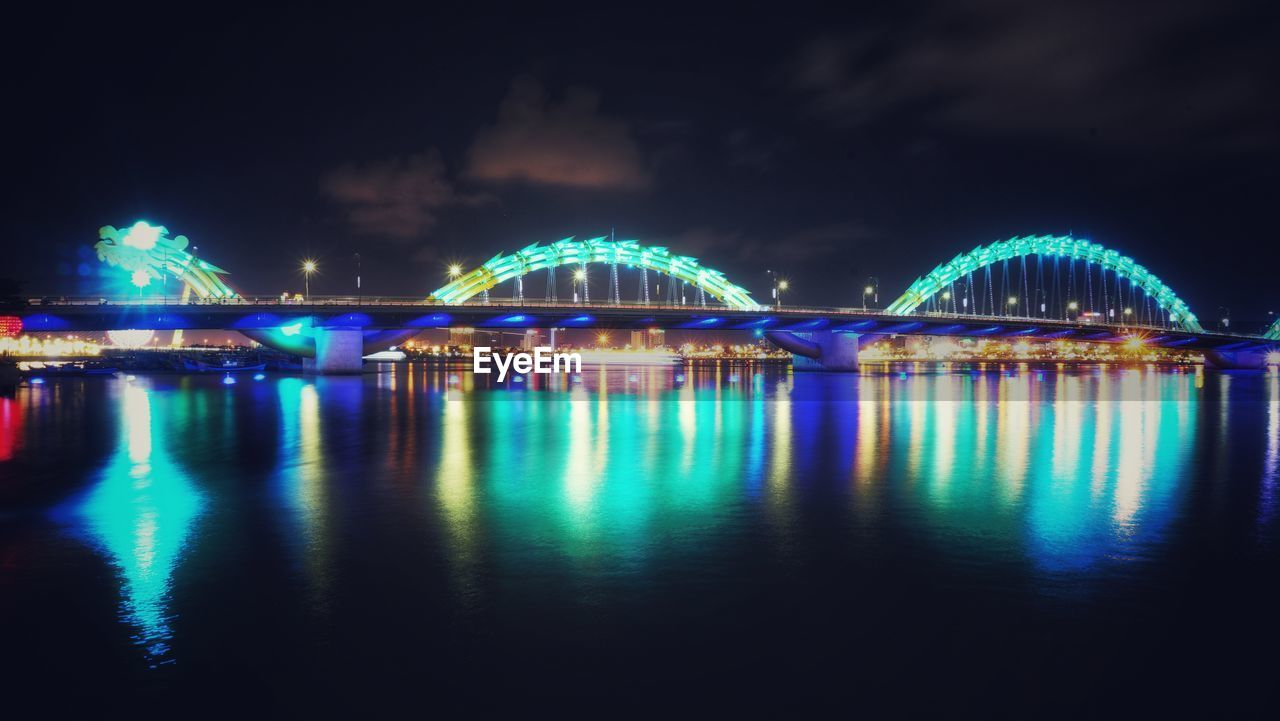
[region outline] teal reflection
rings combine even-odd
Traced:
[[[885,542],[886,527],[904,523],[948,553],[971,559],[1020,559],[1047,575],[1084,573],[1100,564],[1148,559],[1157,553],[1186,502],[1202,395],[1197,376],[1149,369],[1033,369],[1021,367],[950,369],[907,375],[868,370],[857,376],[787,376],[784,383],[731,384],[717,368],[689,370],[686,383],[632,392],[593,373],[588,382],[539,395],[487,393],[448,404],[441,416],[439,456],[430,466],[437,510],[451,545],[459,589],[473,588],[477,571],[488,562],[518,570],[553,562],[584,581],[606,569],[612,574],[633,573],[675,553],[694,559],[726,550],[715,546],[728,528],[752,527],[783,560],[805,551],[802,531],[822,507],[809,502],[834,482],[847,489],[856,537],[872,543]]]
[[[128,384],[122,392],[120,442],[92,489],[65,510],[76,531],[109,558],[120,574],[122,585],[121,618],[136,629],[132,639],[144,648],[150,667],[171,662],[172,614],[168,608],[172,595],[173,575],[204,505],[204,498],[166,451],[164,429],[188,427],[183,418],[164,418],[163,404],[155,403],[151,392],[135,384]]]
[[[1164,538],[1185,497],[1199,411],[1194,377],[1151,370],[1128,369],[1093,373],[924,374],[893,380],[867,373],[858,380],[859,395],[851,410],[857,417],[852,472],[856,503],[864,510],[886,496],[901,516],[921,520],[923,530],[952,552],[964,555],[1022,557],[1048,573],[1075,573],[1107,561],[1129,561],[1148,557]],[[769,430],[774,439],[785,438],[789,431],[775,426]],[[784,413],[775,413],[774,421],[786,421]]]
[[[1143,559],[1159,543],[1175,513],[1186,478],[1182,471],[1187,463],[1197,415],[1194,402],[1181,386],[1188,380],[1151,371],[1125,370],[1117,376],[1104,373],[1089,379],[1059,377],[1060,388],[1054,402],[1038,405],[1043,411],[1037,424],[1042,441],[1031,465],[1034,479],[1027,502],[1026,531],[1030,555],[1040,567],[1053,571],[1083,570],[1103,560],[1123,561]]]
[[[324,453],[320,421],[320,398],[315,384],[299,378],[285,378],[278,381],[277,388],[280,409],[279,464],[273,484],[283,505],[290,512],[292,531],[287,537],[304,573],[311,605],[314,610],[322,613],[327,609],[332,549],[329,530],[330,506],[329,476]]]
[[[790,486],[788,442],[767,443],[771,428],[787,439],[790,425],[786,409],[773,402],[754,403],[716,389],[653,390],[640,397],[611,392],[605,384],[593,393],[578,385],[555,397],[451,402],[443,413],[441,455],[434,470],[436,501],[459,568],[467,567],[478,549],[496,554],[497,564],[523,570],[553,559],[587,578],[602,571],[624,575],[649,567],[660,550],[678,547],[694,554],[708,551],[701,541],[714,536],[746,495],[764,501],[759,491],[771,464],[776,470],[772,478],[781,494]],[[458,573],[459,587],[468,588],[467,573]]]

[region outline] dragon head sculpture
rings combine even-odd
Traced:
[[[100,240],[93,246],[99,260],[128,272],[132,283],[139,288],[147,286],[154,280],[160,280],[165,272],[185,283],[200,297],[228,298],[236,296],[235,292],[217,276],[228,273],[222,269],[194,257],[187,249],[189,242],[183,234],[170,238],[164,226],[153,226],[142,220],[126,229],[119,230],[113,226],[103,226],[99,231]]]

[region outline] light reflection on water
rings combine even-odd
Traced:
[[[153,394],[140,383],[116,388],[112,398],[121,414],[118,449],[94,476],[88,491],[54,512],[104,555],[120,573],[122,620],[134,629],[133,640],[145,650],[147,662],[153,666],[173,661],[169,655],[174,613],[169,607],[174,573],[205,504],[204,495],[194,486],[186,472],[171,459],[167,444],[175,440],[167,429],[183,427],[187,419],[167,416],[165,404],[154,402]]]
[[[117,570],[121,599],[119,614],[152,665],[172,661],[174,581],[186,556],[236,530],[214,526],[209,510],[255,503],[243,484],[227,483],[246,471],[235,452],[202,464],[184,464],[174,449],[248,443],[235,419],[254,415],[273,435],[274,464],[265,478],[303,604],[319,615],[331,614],[343,565],[385,561],[343,554],[346,533],[374,533],[392,525],[422,545],[441,541],[448,582],[460,604],[469,607],[532,578],[567,577],[594,604],[659,570],[715,577],[718,559],[740,542],[787,563],[814,551],[806,529],[822,523],[854,534],[824,537],[880,549],[902,534],[954,562],[1022,563],[1030,580],[1090,579],[1098,568],[1151,561],[1162,554],[1174,521],[1190,513],[1191,467],[1205,463],[1206,434],[1253,433],[1265,453],[1257,476],[1255,523],[1262,538],[1274,537],[1280,444],[1280,392],[1276,375],[1214,382],[1201,374],[1144,369],[934,369],[904,376],[871,368],[859,375],[795,375],[775,370],[689,369],[681,382],[672,369],[586,370],[581,383],[532,377],[518,387],[493,388],[461,371],[400,365],[357,379],[269,378],[261,383],[214,386],[197,379],[161,388],[150,379],[55,382],[0,404],[0,452],[21,458],[24,435],[36,433],[59,408],[48,400],[61,384],[81,383],[120,423],[113,451],[54,514]],[[1263,421],[1233,420],[1232,400],[1262,401]],[[1226,474],[1222,453],[1208,461]]]

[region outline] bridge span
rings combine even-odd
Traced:
[[[761,303],[719,271],[665,248],[606,236],[529,244],[511,253],[500,253],[471,270],[451,265],[449,282],[425,298],[312,297],[308,278],[318,269],[314,259],[303,262],[306,295],[259,298],[243,295],[225,281],[227,271],[196,255],[185,236],[169,236],[166,228],[139,221],[126,228],[101,227],[95,249],[101,261],[126,273],[139,294],[126,300],[74,299],[17,307],[22,326],[30,331],[157,330],[217,329],[237,331],[265,345],[311,359],[320,372],[358,372],[362,355],[395,345],[425,329],[460,327],[487,329],[566,328],[720,330],[754,330],[795,355],[798,369],[856,370],[859,338],[870,335],[923,335],[1077,340],[1102,343],[1141,342],[1148,345],[1202,351],[1208,364],[1223,368],[1261,368],[1280,340],[1280,322],[1263,336],[1208,332],[1182,298],[1144,266],[1113,249],[1072,236],[1027,235],[978,246],[936,266],[883,310],[868,310],[866,300],[879,294],[874,285],[863,289],[863,308],[783,306],[780,301],[789,284],[772,273],[771,302]],[[142,295],[147,287],[170,276],[181,284],[180,303]],[[608,269],[604,298],[592,301],[591,267]],[[622,269],[635,272],[635,303],[623,301]],[[538,277],[544,278],[541,301],[526,294]],[[563,288],[562,270],[569,271],[569,288]],[[501,298],[499,287],[512,291]]]
[[[317,297],[301,302],[239,296],[232,298],[183,303],[148,300],[67,299],[21,308],[18,313],[27,331],[75,332],[126,329],[179,330],[235,330],[267,346],[316,359],[319,371],[359,368],[359,355],[395,345],[423,330],[463,327],[494,330],[539,328],[723,330],[760,331],[777,345],[797,355],[797,367],[832,370],[856,370],[858,339],[863,336],[918,335],[1084,341],[1121,344],[1138,337],[1144,345],[1202,351],[1208,363],[1219,367],[1259,367],[1277,342],[1263,337],[1131,324],[1109,324],[1048,318],[1000,317],[920,310],[906,315],[885,310],[833,307],[756,306],[751,308],[679,304],[611,302],[594,304],[532,300],[497,299],[450,304],[434,300],[370,297]]]

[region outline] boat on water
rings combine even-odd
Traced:
[[[266,362],[250,363],[239,362],[235,359],[224,359],[219,363],[207,363],[203,361],[183,358],[182,363],[185,370],[196,372],[214,372],[225,373],[263,371],[266,367]]]
[[[120,369],[98,362],[84,361],[64,362],[23,361],[17,364],[17,370],[20,375],[27,377],[65,377],[88,376],[114,376]]]

